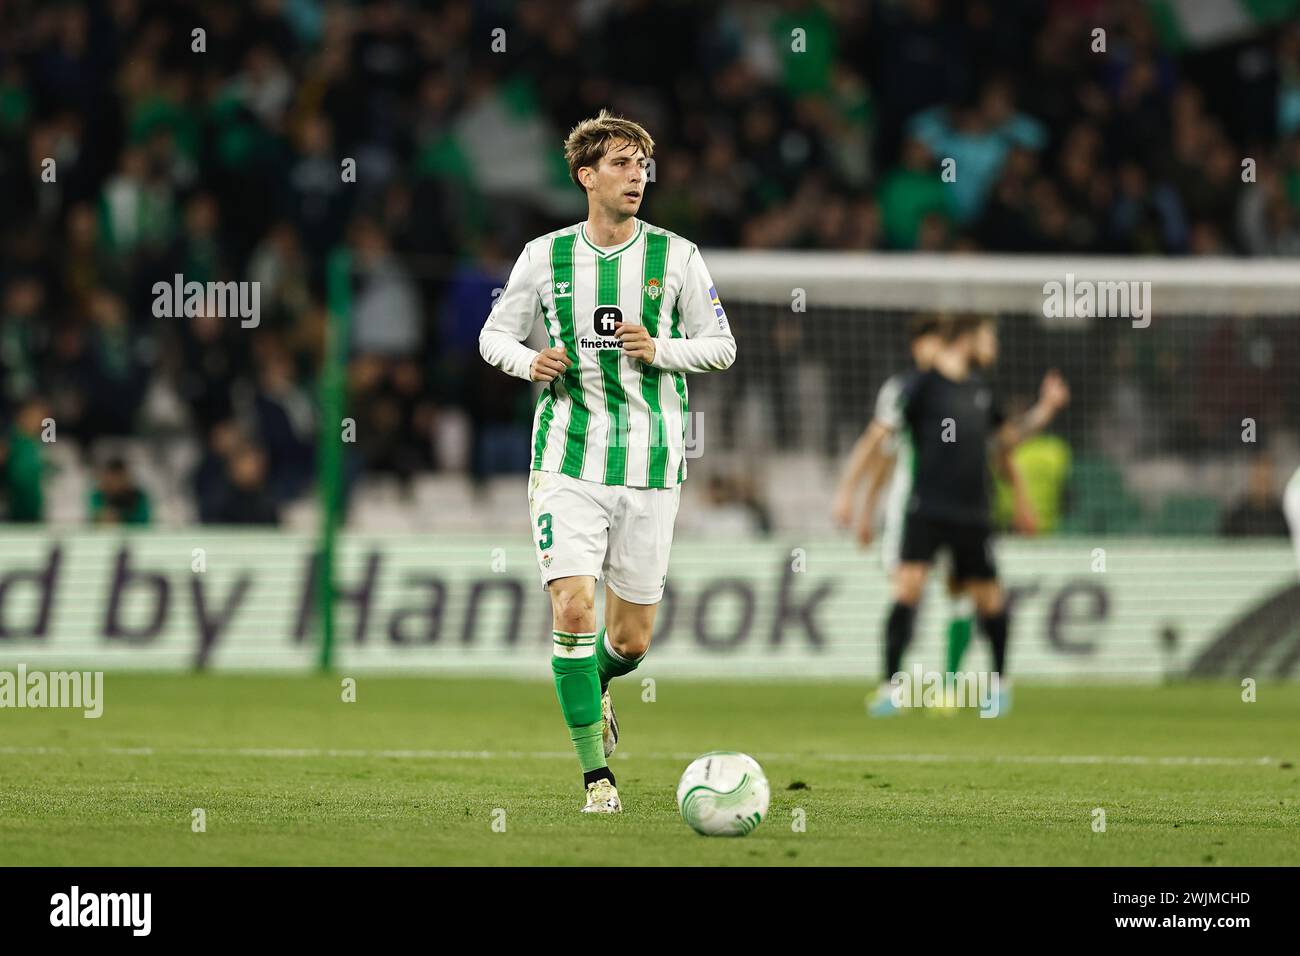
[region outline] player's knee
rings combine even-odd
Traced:
[[[647,652],[651,638],[650,628],[637,624],[631,625],[621,622],[611,626],[606,630],[610,643],[618,654],[628,660],[637,660]]]
[[[1001,590],[995,583],[976,587],[972,594],[976,612],[980,617],[992,617],[1000,614],[1003,609],[1003,598]]]
[[[594,596],[585,593],[583,589],[569,589],[553,594],[553,616],[555,629],[572,633],[589,633],[595,630]]]
[[[924,585],[924,576],[911,573],[900,573],[895,580],[893,590],[893,595],[896,602],[914,606],[919,603]]]
[[[913,584],[901,582],[894,587],[893,598],[895,602],[912,606],[919,604],[921,593],[921,589]]]

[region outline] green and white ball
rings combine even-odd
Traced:
[[[760,766],[751,756],[735,752],[717,751],[702,755],[690,764],[681,777],[677,791],[678,807],[685,822],[703,836],[743,836],[753,831],[766,815],[770,800],[770,786]]]

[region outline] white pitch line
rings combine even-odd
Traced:
[[[21,747],[0,747],[0,754],[25,755],[62,754],[133,756],[161,756],[172,755],[217,757],[387,759],[410,760],[482,760],[573,759],[573,753],[566,751],[497,751],[479,750],[287,748],[183,748],[163,749],[147,747],[107,748]],[[761,753],[764,760],[789,762],[810,761],[866,764],[888,762],[919,763],[980,763],[987,762],[1017,764],[1177,766],[1270,766],[1279,760],[1270,756],[1251,757],[1112,755],[954,754],[894,753],[857,754],[837,753],[782,753]],[[617,755],[620,762],[635,758],[689,761],[699,755],[693,752],[647,752],[634,754],[624,752]]]

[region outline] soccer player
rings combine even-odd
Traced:
[[[906,504],[912,491],[912,454],[906,435],[902,433],[897,399],[910,374],[926,371],[943,342],[943,319],[937,315],[923,313],[915,315],[907,324],[913,363],[912,368],[889,377],[879,390],[873,418],[853,448],[834,500],[833,517],[841,527],[852,527],[861,546],[870,545],[873,535],[873,521],[884,486],[889,488],[881,540],[881,562],[886,573],[892,578],[898,568]],[[955,579],[948,576],[949,618],[946,634],[946,673],[956,673],[971,636],[974,610],[970,597],[962,592]],[[1033,524],[1024,487],[1013,467],[1011,478],[1016,501],[1017,527]],[[857,489],[865,478],[868,484],[864,510],[854,519]],[[892,701],[885,701],[876,712],[893,714]]]
[[[688,408],[685,373],[724,370],[733,363],[737,347],[710,275],[695,244],[636,218],[645,190],[653,140],[639,124],[602,112],[574,127],[563,144],[571,178],[588,198],[587,220],[535,239],[526,244],[479,337],[483,359],[512,375],[545,384],[534,413],[529,504],[541,582],[550,592],[553,614],[553,676],[560,707],[582,771],[587,800],[582,812],[617,813],[622,808],[614,775],[606,763],[618,740],[618,725],[608,690],[609,681],[634,670],[646,654],[665,582],[681,485],[686,476],[685,443]],[[544,321],[550,344],[539,352],[522,344],[538,320]],[[596,580],[605,577],[605,625],[598,632],[594,605]]]
[[[979,625],[991,642],[994,672],[999,676],[998,714],[1010,711],[1010,685],[1005,676],[1008,622],[991,547],[988,487],[988,455],[991,442],[1000,469],[1010,474],[1010,452],[1020,442],[1045,427],[1070,398],[1067,385],[1054,369],[1044,377],[1038,402],[1020,421],[1007,421],[979,369],[991,366],[997,355],[996,329],[990,319],[963,315],[952,320],[945,330],[945,344],[936,352],[930,369],[912,374],[899,390],[897,427],[888,429],[904,435],[912,457],[913,481],[908,500],[899,563],[893,580],[894,602],[886,622],[885,674],[871,713],[883,716],[892,706],[890,679],[901,670],[902,658],[912,634],[916,610],[934,557],[942,549],[949,550],[957,589],[970,596]]]

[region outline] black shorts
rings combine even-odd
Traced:
[[[992,552],[990,528],[983,525],[939,519],[910,513],[906,518],[900,554],[900,561],[932,563],[939,549],[946,547],[950,551],[952,563],[952,578],[959,581],[996,579],[997,571]]]

